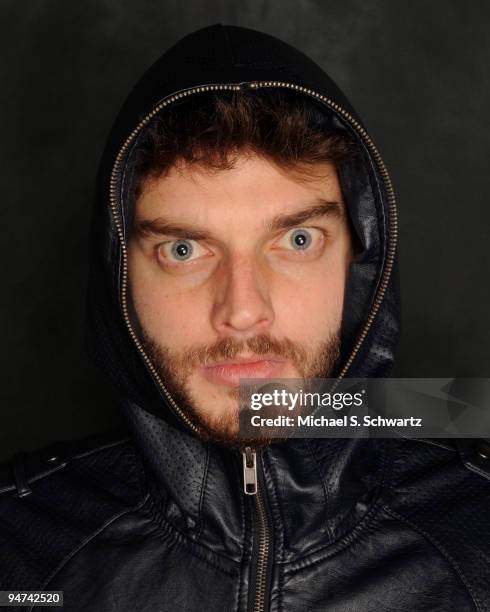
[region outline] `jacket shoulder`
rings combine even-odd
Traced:
[[[78,440],[62,441],[56,442],[37,450],[29,452],[18,452],[9,459],[0,463],[0,504],[5,498],[5,493],[20,497],[28,496],[32,491],[31,484],[43,479],[51,477],[58,472],[74,465],[97,464],[102,470],[105,462],[116,456],[123,457],[133,457],[135,461],[139,462],[137,454],[133,447],[132,438],[129,432],[123,428]],[[122,465],[118,462],[112,465],[116,469]]]
[[[75,441],[59,442],[32,453],[18,453],[10,460],[0,465],[0,588],[33,590],[40,587],[57,565],[88,538],[120,516],[138,507],[146,498],[145,476],[142,462],[129,433],[123,430]]]
[[[481,610],[487,609],[482,602],[486,601],[490,592],[490,573],[482,560],[487,558],[490,547],[490,528],[488,519],[490,508],[490,463],[482,451],[482,441],[454,439],[447,447],[439,444],[425,444],[420,441],[405,441],[395,462],[392,484],[392,497],[385,509],[394,517],[408,525],[434,546],[459,576],[475,601],[482,604]]]

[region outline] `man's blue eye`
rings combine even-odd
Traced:
[[[297,250],[303,250],[309,247],[312,242],[312,238],[311,234],[308,230],[302,229],[298,229],[291,233],[290,242],[293,247]]]
[[[194,249],[192,245],[189,241],[185,240],[178,240],[174,242],[171,248],[171,252],[175,259],[180,261],[184,261],[190,258],[192,254]]]

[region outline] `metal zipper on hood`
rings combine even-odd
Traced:
[[[255,502],[255,509],[258,521],[258,541],[257,564],[255,580],[255,596],[253,612],[263,612],[265,608],[266,595],[268,578],[267,572],[269,560],[271,540],[266,508],[264,500],[258,486],[257,469],[257,454],[255,450],[250,447],[246,447],[242,452],[244,480],[244,490],[245,494],[254,496]]]
[[[176,93],[166,98],[156,105],[137,125],[126,139],[118,153],[112,169],[110,181],[110,204],[122,251],[122,278],[120,290],[120,298],[123,315],[127,328],[140,354],[168,401],[179,416],[195,433],[199,433],[199,429],[183,412],[173,399],[163,383],[158,373],[143,349],[130,323],[126,296],[128,280],[127,249],[117,201],[117,184],[126,152],[141,130],[150,120],[164,108],[176,101],[197,93],[222,90],[239,91],[246,87],[251,89],[268,88],[284,88],[300,92],[315,98],[340,115],[352,126],[366,145],[375,160],[387,194],[389,210],[389,239],[384,269],[375,296],[371,309],[350,354],[337,378],[339,381],[344,377],[363,343],[379,310],[388,285],[394,262],[397,238],[397,220],[396,201],[392,183],[385,165],[376,147],[365,130],[353,116],[331,99],[310,89],[292,83],[277,81],[252,81],[240,84],[212,84],[190,88]]]
[[[363,141],[374,159],[386,189],[389,211],[389,238],[385,264],[372,306],[354,346],[337,379],[339,381],[344,377],[363,343],[381,306],[388,285],[394,262],[397,238],[397,224],[396,201],[390,177],[381,156],[366,131],[354,117],[331,99],[310,89],[295,84],[278,81],[254,81],[240,84],[213,84],[190,88],[176,93],[166,98],[156,105],[138,124],[127,138],[119,151],[112,169],[110,183],[110,206],[120,241],[122,256],[122,280],[120,290],[120,298],[123,315],[127,328],[141,356],[167,399],[175,411],[191,430],[199,434],[199,429],[184,413],[171,396],[144,350],[131,325],[128,312],[127,299],[128,272],[127,251],[122,223],[118,209],[117,194],[118,181],[126,152],[141,130],[154,116],[171,103],[194,94],[221,90],[238,91],[246,87],[251,89],[268,88],[284,88],[304,93],[323,103],[338,114],[351,125]],[[259,551],[257,573],[257,586],[254,612],[262,612],[265,608],[268,560],[270,541],[266,509],[257,485],[256,452],[249,448],[243,455],[244,467],[244,488],[246,494],[255,496],[257,515],[259,523]]]
[[[213,90],[240,90],[240,85],[236,84],[209,85],[191,88],[172,95],[159,103],[140,121],[127,138],[118,152],[112,169],[110,181],[110,204],[113,217],[116,226],[122,253],[122,278],[120,290],[120,300],[124,319],[128,330],[141,356],[167,399],[175,411],[192,431],[199,434],[199,429],[184,413],[174,400],[164,385],[157,371],[146,354],[140,342],[131,325],[128,312],[127,299],[128,270],[127,257],[127,246],[125,242],[124,232],[117,204],[117,184],[126,152],[141,130],[149,121],[165,107],[176,101],[196,93],[200,93]]]

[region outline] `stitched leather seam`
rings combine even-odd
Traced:
[[[181,532],[173,525],[167,521],[162,513],[155,504],[151,491],[148,495],[148,510],[150,514],[150,520],[160,529],[165,533],[168,531],[172,537],[180,538],[182,543],[193,550],[199,547],[216,557],[221,558],[227,562],[237,563],[237,561],[231,557],[215,551],[209,548],[201,542],[197,543]],[[149,479],[147,471],[147,466],[143,465],[143,469],[145,476],[145,480],[147,484],[147,490],[149,490]],[[210,560],[204,558],[199,555],[195,555],[207,562]],[[223,569],[220,565],[215,565],[219,569]]]
[[[401,442],[399,458],[400,459],[398,467],[394,468],[397,470],[394,480],[393,478],[393,491],[395,495],[396,488],[397,489],[412,481],[414,475],[409,471],[404,471],[404,465],[408,464],[411,456],[413,452],[413,448],[410,448],[408,439],[404,439],[402,443],[401,439],[397,442]],[[437,458],[438,462],[444,461],[445,462],[454,460],[454,457],[449,454],[441,454]],[[438,446],[435,446],[436,449],[445,450]],[[428,453],[430,449],[426,449]]]
[[[236,572],[235,568],[225,567],[231,563],[239,567],[239,562],[214,551],[207,547],[190,539],[168,522],[159,514],[157,519],[155,516],[155,507],[150,493],[147,508],[142,507],[142,511],[148,511],[150,521],[156,526],[163,539],[167,539],[173,542],[183,546],[195,557],[230,576],[235,576]]]
[[[418,442],[433,446],[447,450],[453,452],[457,452],[456,448],[451,447],[444,444],[436,440],[428,438],[406,438],[402,435],[403,439],[407,442],[412,441]]]
[[[199,523],[199,527],[197,533],[197,538],[199,538],[201,534],[202,530],[202,521],[201,516],[202,510],[204,503],[204,498],[206,493],[206,489],[208,481],[208,475],[210,455],[209,445],[207,445],[206,450],[206,458],[200,497],[198,505],[198,512],[197,514]]]
[[[381,476],[377,496],[368,512],[352,527],[350,532],[342,536],[334,542],[330,542],[321,547],[314,550],[305,557],[283,563],[284,572],[291,575],[308,567],[312,567],[321,563],[337,552],[348,546],[354,541],[368,528],[370,524],[376,517],[383,507],[383,494],[388,491],[392,474],[393,456],[394,452],[388,455],[385,448],[382,453],[381,463],[382,461]],[[308,560],[326,550],[326,554],[312,561]],[[287,568],[295,565],[299,567],[288,570]]]
[[[232,571],[226,569],[217,562],[211,561],[198,551],[201,549],[210,554],[218,559],[223,559],[225,563],[232,563],[238,565],[240,564],[233,558],[213,550],[201,542],[197,543],[181,532],[173,525],[167,521],[154,505],[150,495],[149,500],[148,509],[150,513],[150,519],[165,535],[169,535],[184,545],[199,558],[213,566],[232,575]]]
[[[484,612],[477,597],[473,593],[461,568],[457,562],[445,549],[439,542],[424,530],[408,519],[398,514],[398,513],[387,506],[384,506],[384,511],[394,518],[408,525],[418,533],[424,536],[424,537],[445,559],[449,563],[456,574],[463,584],[471,598],[476,608],[480,612]]]
[[[383,501],[379,500],[362,518],[352,529],[347,535],[343,536],[333,543],[330,543],[310,553],[305,557],[288,562],[283,564],[284,572],[290,576],[307,568],[311,568],[324,562],[324,561],[350,545],[365,531],[383,508]],[[327,549],[324,555],[314,560],[310,560],[310,557],[317,556],[319,552],[323,551]],[[296,566],[291,569],[287,566]]]
[[[235,572],[232,568],[226,567],[220,563],[220,558],[226,560],[227,563],[236,564],[239,568],[239,563],[234,560],[214,551],[200,543],[198,544],[189,539],[183,534],[167,523],[163,525],[155,523],[160,529],[161,534],[186,548],[188,552],[205,563],[231,576],[235,576]],[[212,555],[210,556],[218,558],[215,560],[206,555]]]
[[[53,468],[44,471],[32,477],[27,479],[27,483],[32,483],[43,478],[61,470],[68,466],[68,462],[63,462],[65,463],[60,464]],[[0,489],[0,494],[5,493],[12,492],[16,493],[17,489],[15,484],[12,484]]]
[[[102,451],[115,446],[129,442],[132,440],[132,436],[128,436],[124,438],[95,448],[88,451],[77,454],[72,457],[72,460],[82,458],[96,453],[97,452]]]
[[[473,464],[468,462],[464,462],[464,466],[469,470],[475,472],[477,475],[482,477],[488,480],[490,479],[490,473],[486,471]]]
[[[35,482],[59,471],[67,467],[74,460],[89,456],[115,446],[129,442],[131,440],[131,436],[103,445],[82,453],[74,455],[74,456],[51,468],[45,470],[27,479],[28,484],[29,483]],[[16,491],[16,486],[13,484],[0,488],[0,494],[12,491]],[[33,454],[44,451],[41,448],[40,451],[33,451]]]
[[[325,480],[317,457],[311,446],[309,439],[305,439],[305,444],[311,457],[313,459],[322,484],[325,495],[325,499],[326,507],[329,508],[330,498]],[[333,531],[328,524],[328,520],[325,525],[328,535],[330,541],[334,541],[335,537],[334,536]]]
[[[69,561],[107,528],[113,523],[123,516],[132,512],[137,511],[144,506],[150,494],[146,494],[148,495],[135,507],[128,509],[126,509],[113,516],[100,527],[87,537],[71,551],[67,554],[41,585],[39,590],[46,590],[46,588],[49,584]],[[34,606],[30,606],[27,612],[31,612]]]

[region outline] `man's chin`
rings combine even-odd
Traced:
[[[253,437],[246,437],[241,433],[237,408],[233,410],[233,416],[228,412],[210,419],[208,414],[188,407],[187,411],[187,415],[197,427],[199,431],[199,436],[203,441],[224,446],[228,448],[238,449],[240,450],[246,447],[250,447],[258,449],[266,447],[276,443],[284,442],[284,438]]]
[[[187,381],[185,410],[188,416],[199,430],[200,437],[203,441],[216,444],[235,449],[242,449],[246,447],[250,447],[258,449],[267,447],[273,444],[283,443],[287,439],[283,436],[274,438],[272,431],[269,437],[262,431],[260,437],[245,437],[240,427],[240,386],[216,385],[195,375]],[[218,405],[220,410],[216,411]]]

